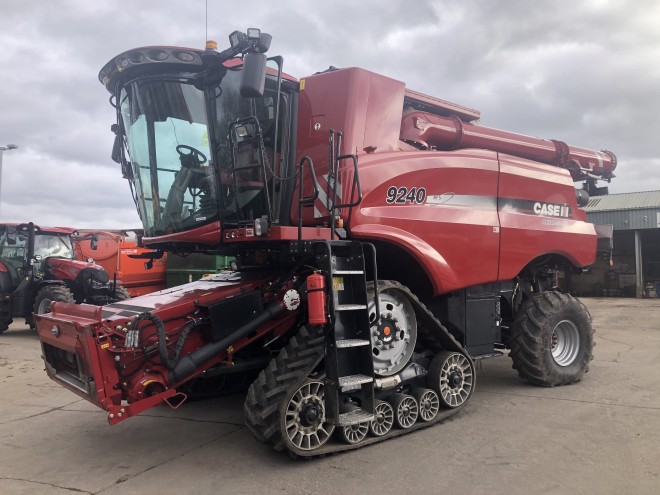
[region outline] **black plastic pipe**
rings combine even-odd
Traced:
[[[168,383],[173,384],[178,382],[197,372],[200,367],[206,362],[211,359],[237,341],[246,336],[264,323],[279,315],[283,310],[279,303],[275,302],[270,302],[262,312],[258,314],[249,322],[219,341],[210,343],[186,356],[182,357],[174,368],[168,373]]]

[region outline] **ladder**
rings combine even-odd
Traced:
[[[336,240],[313,243],[320,269],[328,275],[328,304],[330,319],[325,339],[325,361],[326,365],[325,390],[326,414],[328,421],[339,426],[350,425],[372,420],[374,416],[374,375],[370,326],[378,323],[370,320],[366,280],[364,254],[363,250],[365,246],[373,250],[374,268],[374,279],[376,278],[375,263],[375,248],[370,244],[366,244],[356,241],[343,241]],[[348,410],[348,404],[342,403],[340,393],[354,391],[359,398],[359,404],[355,404]],[[377,320],[380,313],[377,306],[378,298],[376,293],[376,307],[371,318]]]

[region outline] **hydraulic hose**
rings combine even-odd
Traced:
[[[256,329],[264,323],[279,315],[283,310],[282,306],[277,302],[270,302],[262,312],[258,314],[250,321],[227,336],[216,342],[212,342],[181,358],[173,369],[171,369],[168,375],[168,383],[172,385],[184,379],[193,374],[206,362],[221,352],[225,351],[227,348]]]
[[[138,331],[140,324],[144,321],[151,321],[154,325],[156,329],[158,338],[158,347],[160,358],[169,371],[175,368],[179,360],[179,356],[182,350],[186,340],[191,331],[199,325],[199,321],[195,320],[185,323],[177,341],[174,353],[172,357],[169,356],[169,352],[167,346],[166,334],[164,324],[158,316],[152,313],[146,312],[138,315],[132,323],[131,328]]]

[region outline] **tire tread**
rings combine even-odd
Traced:
[[[578,382],[589,369],[589,363],[593,358],[593,342],[594,330],[591,316],[586,307],[581,301],[567,294],[554,291],[550,291],[537,294],[525,302],[519,312],[511,328],[510,353],[513,363],[513,368],[518,371],[520,377],[535,385],[550,387]],[[575,322],[578,328],[582,327],[580,342],[584,349],[579,352],[576,362],[566,367],[560,367],[553,361],[549,350],[543,342],[548,339],[552,318],[559,313],[573,314],[583,321]]]

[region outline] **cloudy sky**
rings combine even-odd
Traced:
[[[482,111],[481,124],[590,148],[612,150],[620,158],[616,176],[609,189],[613,193],[660,189],[660,1],[552,0],[392,0],[328,1],[294,0],[229,2],[208,0],[208,38],[218,40],[221,49],[228,45],[227,36],[232,30],[258,27],[274,36],[269,55],[283,54],[286,72],[300,78],[333,65],[338,67],[359,66],[406,82],[407,87]],[[0,145],[17,144],[20,149],[4,153],[0,203],[0,221],[34,221],[43,225],[69,225],[82,228],[126,228],[140,225],[127,185],[110,155],[114,114],[107,100],[109,95],[97,79],[98,70],[115,55],[132,47],[163,44],[203,48],[205,37],[205,0],[155,0],[0,0]]]

